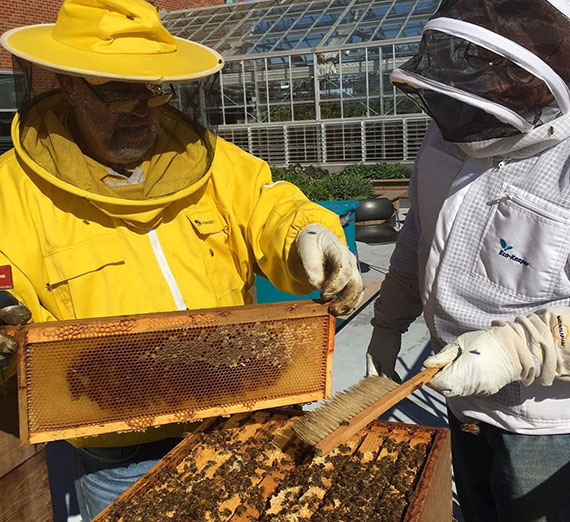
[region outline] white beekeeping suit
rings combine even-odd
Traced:
[[[376,305],[373,337],[368,352],[368,372],[393,376],[401,335],[423,308],[436,353],[448,344],[440,355],[427,361],[427,365],[447,366],[431,384],[452,398],[448,404],[461,421],[479,420],[520,433],[567,433],[570,429],[570,355],[565,335],[570,321],[570,270],[568,265],[570,226],[570,114],[570,59],[570,6],[566,1],[512,2],[444,1],[436,15],[426,24],[419,53],[392,74],[391,80],[434,118],[416,162],[410,186],[412,206],[391,262],[391,267]]]
[[[569,519],[570,501],[565,487],[570,480],[570,218],[570,8],[569,0],[444,0],[435,16],[426,24],[418,54],[392,73],[392,81],[435,119],[424,139],[410,182],[410,209],[391,260],[391,266],[375,306],[374,329],[367,356],[368,372],[393,376],[402,333],[423,309],[435,353],[423,365],[443,368],[429,384],[448,397],[453,466],[461,509],[465,522],[565,522]]]

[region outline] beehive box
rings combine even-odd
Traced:
[[[282,303],[45,323],[5,328],[18,342],[18,378],[20,413],[20,437],[23,443],[34,443],[120,431],[133,431],[175,422],[185,422],[221,415],[318,400],[329,395],[334,337],[334,321],[326,306],[312,301],[298,301],[291,303]]]
[[[98,522],[124,522],[169,520],[180,521],[238,521],[291,522],[311,520],[317,522],[366,520],[388,522],[449,522],[452,516],[450,451],[448,430],[376,421],[327,455],[318,457],[287,428],[295,418],[284,412],[261,411],[248,415],[236,415],[222,422],[211,420],[203,424],[201,431],[189,436],[94,520]]]

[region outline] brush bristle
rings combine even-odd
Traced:
[[[291,426],[287,426],[282,430],[275,434],[274,438],[270,442],[273,447],[282,451],[285,451],[286,447],[290,444],[295,434]]]
[[[386,394],[398,387],[397,383],[387,378],[374,376],[366,378],[344,391],[339,392],[316,409],[308,413],[292,425],[293,430],[303,441],[314,446],[327,436]]]

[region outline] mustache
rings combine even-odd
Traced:
[[[145,126],[150,128],[154,128],[158,127],[158,123],[149,116],[138,117],[138,116],[130,114],[125,114],[118,116],[115,122],[115,127],[134,127]]]

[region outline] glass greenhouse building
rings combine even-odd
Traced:
[[[163,22],[173,35],[207,44],[223,54],[227,64],[220,73],[223,119],[219,131],[220,135],[274,165],[307,164],[332,166],[358,162],[413,161],[429,121],[427,116],[389,83],[390,72],[416,52],[424,25],[437,8],[440,0],[258,0],[256,1],[182,10],[164,14]]]

